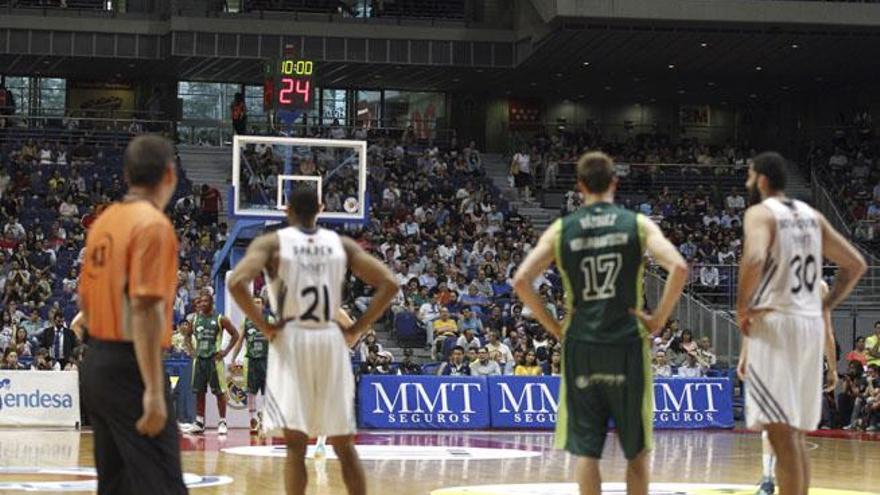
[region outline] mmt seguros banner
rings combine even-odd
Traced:
[[[556,377],[524,377],[508,376],[486,377],[386,376],[362,376],[358,391],[358,424],[364,428],[419,429],[473,429],[490,428],[543,429],[553,428],[557,419],[560,379]],[[730,381],[726,378],[669,379],[657,378],[654,383],[654,424],[656,428],[733,428],[732,393]]]

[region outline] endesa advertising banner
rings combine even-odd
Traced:
[[[0,371],[0,426],[63,426],[74,427],[79,426],[80,420],[78,373],[74,371],[62,371],[52,372],[40,371],[17,370],[13,371]]]
[[[556,377],[525,377],[505,376],[482,378],[472,377],[398,376],[363,376],[358,391],[359,424],[363,428],[414,429],[479,429],[484,428],[549,429],[554,427],[558,415],[560,378]],[[653,386],[654,396],[654,426],[659,429],[733,428],[734,424],[730,381],[726,378],[674,379],[656,379]]]

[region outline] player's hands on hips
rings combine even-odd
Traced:
[[[167,412],[164,394],[145,391],[143,395],[143,414],[136,424],[136,430],[141,434],[150,437],[154,437],[160,434],[164,428],[167,420]]]
[[[737,375],[741,381],[745,381],[746,377],[746,360],[741,358],[738,363],[737,365],[736,372],[737,370]]]
[[[639,309],[631,309],[630,313],[636,316],[648,330],[651,337],[655,337],[662,329],[666,323],[665,320],[661,320],[657,315],[649,313]]]
[[[285,328],[286,324],[296,319],[292,317],[290,318],[285,318],[275,322],[270,323],[270,322],[264,320],[257,325],[257,327],[267,338],[270,341],[274,340],[276,334]]]

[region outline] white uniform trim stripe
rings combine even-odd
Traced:
[[[757,393],[759,397],[763,398],[768,407],[775,413],[780,420],[787,424],[790,422],[784,411],[769,391],[768,389],[758,375],[754,367],[750,365],[748,365],[752,386],[752,392]]]

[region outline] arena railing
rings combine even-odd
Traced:
[[[289,15],[298,21],[316,17],[328,21],[338,20],[370,22],[386,20],[397,21],[409,19],[424,22],[464,22],[477,20],[477,3],[472,0],[422,0],[405,4],[401,2],[380,2],[376,0],[355,0],[339,1],[317,0],[225,0],[206,5],[204,11],[206,15],[219,15],[268,16]],[[179,1],[173,8],[179,15],[194,14],[192,7]]]
[[[173,137],[174,127],[172,121],[124,118],[104,118],[16,114],[16,115],[3,117],[9,122],[0,132],[6,140],[22,139],[47,140],[51,142],[64,141],[68,144],[75,144],[79,138],[84,138],[89,144],[100,145],[117,145],[122,146],[133,136],[147,132],[162,133]]]
[[[76,11],[109,12],[115,12],[119,6],[119,0],[0,0],[0,8],[6,8],[25,11],[32,11],[36,10],[45,11],[51,10]]]
[[[177,123],[178,138],[181,144],[216,146],[231,146],[234,133],[231,123],[209,119],[186,119]],[[398,141],[416,144],[448,145],[455,134],[454,130],[450,129],[431,127],[423,131],[415,131],[407,127],[389,126],[380,126],[376,124],[366,129],[369,139],[382,138],[390,138]],[[330,138],[330,133],[334,126],[327,124],[296,124],[292,128],[287,128],[286,132],[292,131],[292,136],[305,137],[303,136]],[[264,121],[248,123],[248,133],[252,135],[279,135],[278,131]],[[345,139],[354,139],[354,132],[364,126],[337,126],[345,132]],[[459,141],[459,145],[467,144]]]

